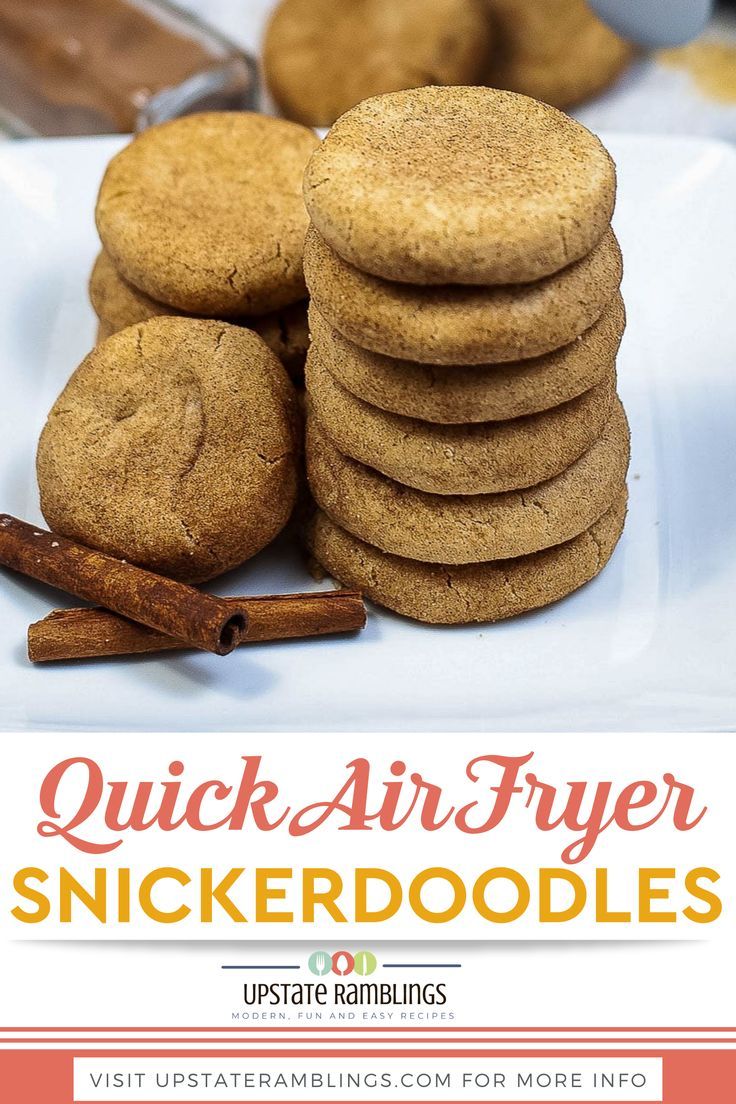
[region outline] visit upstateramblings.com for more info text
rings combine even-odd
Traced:
[[[106,1059],[74,1058],[74,1100],[80,1102],[185,1102],[206,1100],[211,1102],[268,1101],[371,1101],[388,1092],[395,1101],[518,1101],[527,1104],[549,1101],[649,1102],[662,1100],[662,1060],[657,1058],[548,1058],[434,1057],[419,1055],[414,1057],[294,1058]]]

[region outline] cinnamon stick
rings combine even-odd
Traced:
[[[55,610],[42,620],[31,625],[28,631],[28,655],[33,662],[42,662],[168,651],[185,648],[187,644],[97,607]],[[331,591],[322,593],[294,594],[223,599],[247,610],[248,626],[241,643],[308,637],[354,631],[364,627],[366,616],[361,594],[349,591]]]
[[[95,603],[193,647],[220,655],[227,655],[239,644],[247,626],[247,611],[240,602],[227,603],[179,582],[157,575],[24,522],[6,514],[0,514],[0,564],[80,598]]]

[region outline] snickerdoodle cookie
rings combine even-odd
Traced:
[[[155,317],[181,315],[186,313],[176,308],[155,300],[129,283],[119,274],[107,252],[103,248],[96,258],[89,278],[89,297],[93,308],[99,319],[109,328],[111,334]]]
[[[73,375],[51,410],[38,447],[37,469],[42,511],[52,531],[166,575],[193,582],[208,579],[241,564],[273,539],[288,520],[296,497],[298,444],[295,431],[295,394],[285,371],[261,339],[250,331],[216,321],[160,317],[116,333],[93,350]]]
[[[559,474],[585,452],[601,434],[613,407],[616,372],[612,370],[605,381],[582,395],[553,409],[507,421],[456,425],[439,425],[382,411],[349,394],[310,353],[307,360],[306,381],[311,409],[341,452],[410,487],[438,494],[486,494],[529,487]]]
[[[550,604],[568,595],[599,574],[608,562],[623,530],[626,512],[626,492],[623,488],[611,509],[582,534],[565,543],[523,557],[459,566],[429,564],[385,553],[349,534],[319,511],[307,530],[307,544],[315,559],[323,568],[345,585],[361,589],[368,598],[403,615],[423,622],[449,624],[498,621]]]
[[[615,200],[616,182],[614,163],[596,136],[554,108],[516,94],[491,88],[422,88],[367,100],[343,116],[311,157],[304,178],[305,201],[312,221],[332,250],[358,268],[387,280],[418,284],[524,284],[548,276],[586,255],[600,242],[610,222]]]
[[[431,494],[408,488],[341,454],[313,417],[308,424],[306,450],[308,476],[312,493],[319,507],[342,528],[386,552],[427,562],[442,563],[471,563],[523,555],[564,542],[588,528],[611,507],[625,480],[629,457],[629,432],[623,408],[617,400],[603,435],[580,458],[559,475],[526,491],[489,495],[450,496]]]
[[[634,57],[634,48],[595,16],[585,0],[486,0],[494,25],[494,48],[491,66],[484,79],[489,85],[522,93],[561,108],[571,107],[601,92],[616,80]]]
[[[190,115],[146,130],[113,158],[105,174],[99,193],[96,216],[100,237],[117,270],[129,282],[154,299],[194,314],[226,317],[267,313],[304,297],[302,250],[307,221],[300,189],[304,167],[318,140],[314,133],[291,122],[242,111]]]
[[[311,358],[323,364],[334,378],[353,394],[376,407],[395,413],[432,422],[451,424],[512,419],[556,406],[573,398],[603,381],[613,368],[625,325],[625,310],[620,294],[605,310],[599,321],[573,342],[541,357],[507,364],[438,366],[394,359],[362,348],[345,338],[311,306],[309,319],[312,335]]]
[[[483,82],[491,61],[491,21],[485,0],[370,0],[281,0],[270,19],[264,40],[263,59],[266,82],[281,111],[290,118],[310,126],[330,126],[342,113],[368,97],[421,85],[465,85]]]
[[[592,326],[618,292],[623,273],[620,249],[611,229],[591,253],[554,275],[529,284],[488,287],[419,287],[385,280],[363,272],[337,255],[311,226],[305,243],[304,266],[311,297],[320,313],[345,337],[363,347],[396,358],[435,364],[478,364],[512,361],[539,356],[566,345]]]
[[[193,316],[158,302],[125,281],[115,268],[108,254],[103,249],[95,261],[90,278],[89,289],[91,303],[100,321],[99,341],[122,329],[154,317],[183,315],[189,318]],[[302,374],[309,341],[306,299],[267,314],[229,319],[232,323],[245,326],[255,331],[279,358],[291,377],[296,379]]]

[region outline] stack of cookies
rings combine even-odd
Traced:
[[[295,378],[302,372],[308,339],[302,258],[307,219],[301,193],[304,167],[318,140],[310,130],[296,124],[253,113],[203,113],[154,127],[135,138],[109,165],[100,189],[96,217],[103,250],[95,263],[90,282],[90,297],[100,323],[100,340],[124,328],[163,315],[187,315],[225,320],[256,330]]]
[[[498,620],[556,601],[597,575],[609,559],[624,526],[629,442],[627,420],[616,393],[615,362],[626,319],[620,293],[623,261],[610,222],[615,200],[615,168],[603,146],[587,130],[552,108],[517,94],[482,88],[425,88],[367,100],[341,118],[306,167],[305,196],[311,220],[304,253],[312,335],[306,375],[309,405],[307,456],[309,482],[319,509],[308,532],[314,558],[333,575],[391,609],[422,621],[448,623]]]

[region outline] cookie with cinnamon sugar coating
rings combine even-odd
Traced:
[[[310,407],[341,452],[407,486],[437,494],[487,494],[530,487],[560,473],[584,453],[603,432],[615,400],[615,372],[613,368],[600,384],[570,401],[552,409],[507,421],[454,425],[430,423],[379,410],[346,391],[310,353],[307,360],[306,382]]]
[[[91,303],[100,321],[98,342],[123,329],[155,317],[170,316],[194,317],[157,301],[126,282],[117,271],[107,253],[103,249],[96,259],[90,276],[89,289]],[[233,324],[242,325],[256,332],[279,358],[292,379],[297,382],[302,379],[309,338],[306,299],[264,315],[229,319]]]
[[[586,0],[486,0],[494,28],[494,48],[492,61],[484,81],[490,85],[518,92],[563,109],[575,106],[602,92],[617,80],[634,58],[635,48],[595,15]]]
[[[122,330],[96,347],[76,370],[52,408],[39,441],[37,471],[43,515],[52,530],[88,546],[180,580],[199,583],[240,565],[271,541],[286,524],[296,499],[298,452],[296,394],[280,363],[255,333],[222,322],[165,317]]]
[[[311,299],[325,319],[344,336],[363,348],[395,358],[440,365],[502,363],[540,356],[567,345],[595,323],[615,297],[622,281],[623,265],[619,244],[610,228],[598,246],[587,255],[553,275],[529,284],[479,287],[452,285],[444,287],[421,287],[382,279],[357,269],[330,248],[314,227],[310,227],[305,243],[304,266]]]
[[[356,268],[386,280],[423,285],[489,285],[529,283],[553,274],[585,256],[601,241],[610,223],[615,201],[616,178],[613,160],[595,135],[556,109],[525,96],[489,88],[466,87],[446,88],[431,87],[396,93],[365,101],[341,117],[309,160],[304,179],[304,197],[312,222],[331,249]]]
[[[319,511],[309,525],[306,536],[307,546],[318,564],[342,584],[362,590],[365,597],[406,617],[431,624],[469,624],[477,622],[493,622],[519,615],[560,600],[596,577],[608,563],[623,530],[626,514],[627,490],[623,487],[611,509],[585,532],[565,543],[525,556],[457,566],[425,563],[385,553],[349,534]]]
[[[215,318],[265,314],[305,297],[301,255],[307,223],[301,191],[305,163],[320,141],[312,131],[284,120],[248,112],[219,112],[190,115],[161,124],[140,133],[111,160],[103,178],[95,210],[98,233],[117,270],[130,283],[155,300],[192,314]]]
[[[438,495],[409,488],[340,453],[314,417],[308,418],[306,444],[307,471],[312,494],[319,507],[340,527],[388,553],[428,562],[463,564],[524,555],[564,542],[588,528],[610,508],[625,479],[629,461],[629,430],[623,409],[618,399],[602,435],[587,452],[559,475],[526,490],[492,494],[462,495]]]
[[[598,322],[569,344],[540,357],[503,364],[455,365],[433,365],[387,357],[363,348],[345,338],[323,318],[312,303],[309,313],[312,341],[310,356],[321,361],[333,377],[349,392],[375,407],[397,414],[441,424],[458,424],[511,419],[551,408],[576,397],[601,382],[614,366],[625,325],[625,310],[620,294],[606,309]]]
[[[421,85],[465,85],[481,82],[490,62],[492,40],[491,19],[484,0],[290,0],[282,0],[276,6],[267,27],[263,47],[265,82],[285,116],[310,126],[328,126],[349,109],[368,97]]]

